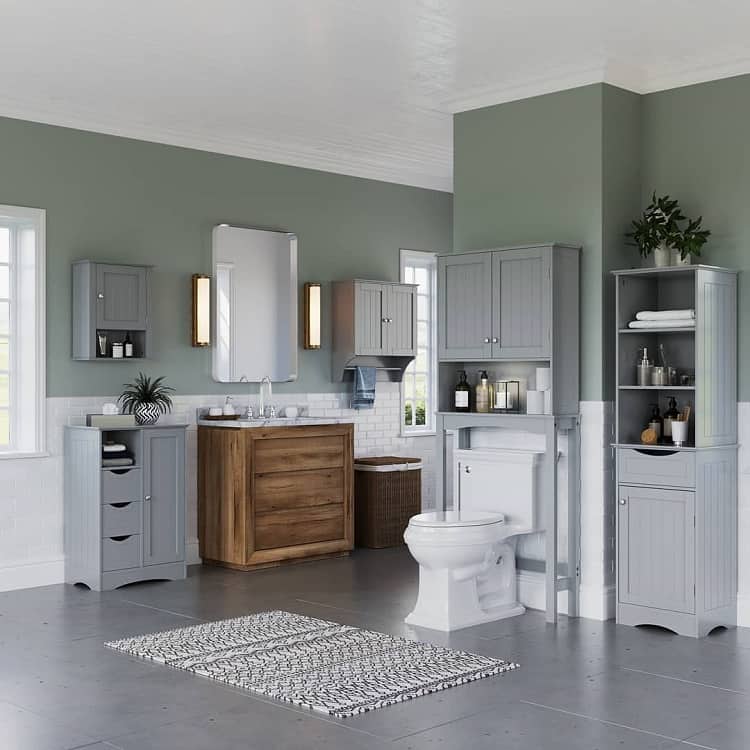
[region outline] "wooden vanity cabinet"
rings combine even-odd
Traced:
[[[326,425],[255,428],[198,427],[198,514],[200,553],[203,561],[243,570],[279,565],[286,562],[348,554],[353,546],[353,424],[330,424]]]

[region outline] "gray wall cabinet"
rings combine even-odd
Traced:
[[[156,579],[177,579],[185,577],[185,426],[161,427],[157,425],[112,430],[89,427],[66,427],[64,438],[65,536],[65,579],[69,584],[83,583],[95,590],[107,590],[138,581]],[[101,468],[102,442],[109,439],[126,444],[135,461],[132,467],[113,469]]]
[[[341,380],[345,371],[354,366],[373,366],[389,371],[392,380],[400,380],[403,370],[416,355],[417,343],[417,298],[416,285],[364,280],[353,280],[333,283],[333,375],[335,380]]]
[[[616,432],[617,474],[617,622],[630,625],[649,624],[663,626],[683,635],[702,637],[716,627],[736,625],[737,575],[737,486],[736,273],[727,269],[700,266],[636,269],[616,272],[617,364]],[[692,410],[687,445],[673,446],[669,440],[652,447],[639,443],[653,404],[664,410],[670,397],[676,398],[679,409],[689,405]],[[694,381],[667,386],[638,386],[636,376],[637,353],[645,346],[653,360],[662,347],[669,365],[681,372],[695,373]],[[666,326],[646,331],[631,329],[628,324],[640,310],[695,309],[695,329],[679,329]]]
[[[117,265],[87,261],[78,261],[73,264],[73,275],[72,284],[73,358],[81,360],[111,359],[111,346],[114,341],[121,342],[129,331],[134,345],[134,357],[141,358],[148,356],[150,341],[149,310],[149,268],[144,266]],[[101,354],[98,347],[98,333],[107,335],[107,351],[105,355]]]

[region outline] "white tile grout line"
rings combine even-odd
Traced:
[[[620,666],[623,670],[673,681],[694,685],[731,693],[742,695],[748,695],[748,691],[744,690],[738,690],[692,680],[657,673],[653,673],[645,670]]]
[[[682,743],[704,750],[719,750],[712,746],[703,745],[678,738],[623,724],[602,719],[596,717],[526,700],[519,701],[525,704],[571,716],[591,720],[599,723],[640,733],[677,743]],[[696,736],[699,732],[689,736]]]

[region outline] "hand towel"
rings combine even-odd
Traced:
[[[643,321],[680,320],[682,319],[691,320],[695,318],[695,311],[692,309],[684,309],[680,310],[646,311],[637,312],[636,316],[636,320]]]
[[[353,409],[369,409],[374,408],[377,370],[373,367],[354,367],[353,392],[351,404]]]
[[[637,320],[629,323],[629,328],[634,329],[649,329],[672,328],[681,328],[690,329],[695,328],[695,319],[661,319],[659,320]]]

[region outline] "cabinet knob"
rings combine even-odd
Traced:
[[[485,337],[484,339],[484,343],[490,343],[490,339],[489,337]]]
[[[98,293],[97,296],[98,299],[104,299],[104,297],[103,293]]]
[[[147,502],[151,501],[152,497],[151,495],[146,495],[144,499]]]
[[[466,467],[465,465],[465,473],[470,474],[471,472],[471,467],[467,465]]]
[[[492,343],[498,343],[499,339],[497,337],[493,337],[492,339]]]
[[[623,498],[619,500],[620,505],[624,505],[626,504],[626,500]]]

